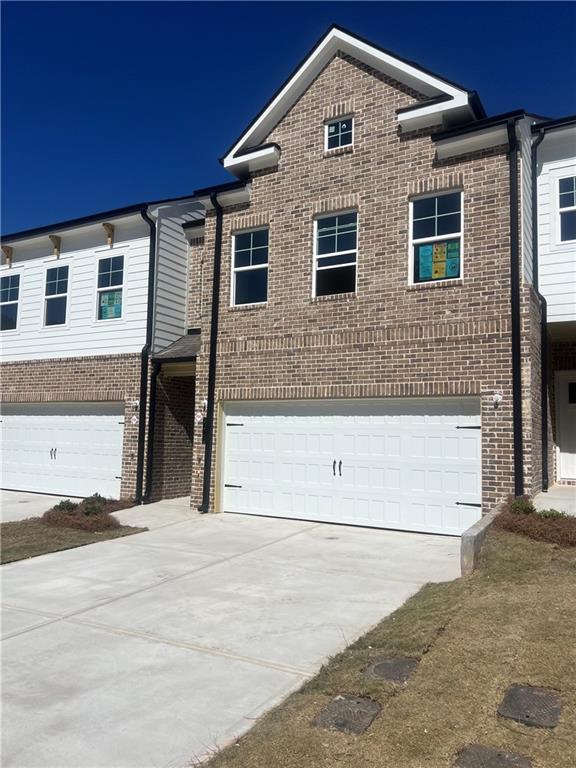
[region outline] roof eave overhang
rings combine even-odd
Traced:
[[[337,27],[333,27],[319,42],[312,51],[221,160],[225,168],[239,175],[251,172],[246,157],[253,155],[251,163],[258,163],[262,167],[272,167],[277,159],[271,149],[263,151],[259,147],[283,116],[309,86],[320,72],[338,52],[348,54],[379,71],[434,100],[443,97],[438,103],[414,105],[415,109],[396,115],[402,131],[435,124],[448,124],[444,118],[449,115],[460,118],[474,120],[476,116],[474,105],[475,94],[443,79],[393,55]]]
[[[247,184],[240,188],[221,191],[216,191],[218,204],[223,208],[227,208],[232,206],[246,204],[250,202],[250,184]],[[207,192],[204,194],[199,194],[195,199],[204,206],[206,210],[212,210],[214,207],[212,200],[213,193]]]
[[[245,176],[256,171],[263,170],[267,168],[275,167],[278,163],[280,158],[280,148],[276,145],[260,148],[255,148],[253,151],[245,152],[236,157],[227,156],[223,162],[224,168],[240,176]]]

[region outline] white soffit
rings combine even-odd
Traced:
[[[248,184],[242,188],[219,192],[218,195],[218,203],[223,207],[229,207],[234,205],[238,205],[250,202],[250,185]],[[203,195],[195,199],[204,206],[206,210],[212,210],[213,206],[210,194]]]
[[[427,125],[438,121],[437,114],[448,110],[465,108],[470,110],[468,92],[386,52],[338,28],[332,28],[268,105],[249,127],[223,159],[223,167],[236,172],[240,164],[246,165],[245,156],[235,157],[237,153],[253,147],[256,154],[260,144],[338,51],[348,54],[388,76],[418,91],[431,99],[441,96],[450,97],[445,101],[420,107],[398,115],[399,124],[412,128],[414,121],[426,119]],[[271,153],[267,156],[268,164],[272,164],[274,159]]]
[[[436,142],[436,150],[438,159],[444,159],[501,145],[508,143],[507,125],[505,123],[485,128],[482,130],[476,131],[451,138],[447,138]]]

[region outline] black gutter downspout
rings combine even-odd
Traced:
[[[135,503],[141,503],[143,499],[144,453],[146,429],[148,371],[150,350],[152,341],[155,280],[156,252],[156,223],[148,214],[147,209],[143,208],[140,212],[142,217],[150,228],[148,282],[146,340],[141,352],[139,416],[136,476]]]
[[[209,512],[212,459],[216,374],[220,283],[222,244],[223,210],[217,199],[218,192],[210,194],[211,202],[216,212],[216,223],[214,253],[211,318],[207,403],[206,415],[204,419],[203,432],[205,443],[205,451],[202,496],[202,501],[198,508],[199,513],[205,513]]]
[[[160,361],[153,361],[152,366],[152,372],[150,386],[149,408],[148,421],[148,439],[146,457],[144,492],[142,499],[143,504],[149,503],[151,493],[152,471],[154,451],[155,425],[157,385],[157,381],[161,366]]]
[[[509,148],[510,222],[511,290],[511,322],[513,411],[514,475],[514,496],[522,496],[524,492],[522,415],[521,349],[520,285],[519,233],[518,156],[518,143],[516,133],[516,119],[510,119],[507,124]]]
[[[549,485],[548,438],[548,342],[547,319],[547,300],[539,291],[538,225],[537,190],[537,150],[545,136],[545,131],[541,129],[531,147],[532,216],[533,285],[541,305],[541,435],[542,457],[542,490],[547,492]]]

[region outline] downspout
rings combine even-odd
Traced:
[[[154,294],[155,288],[156,246],[156,223],[148,214],[147,208],[143,208],[140,212],[143,219],[148,225],[150,229],[148,279],[147,312],[147,319],[145,343],[141,352],[139,415],[136,476],[135,503],[141,503],[143,499],[144,453],[145,446],[147,403],[149,358],[152,342]]]
[[[541,306],[541,435],[542,457],[542,490],[547,491],[549,487],[548,437],[548,342],[547,319],[547,300],[539,291],[538,227],[537,188],[537,150],[545,136],[545,131],[540,129],[537,137],[531,147],[532,223],[533,280],[533,285]]]
[[[142,498],[142,503],[149,503],[151,494],[152,471],[154,452],[155,427],[156,409],[157,385],[158,376],[160,372],[161,364],[157,361],[153,361],[150,388],[149,409],[148,420],[149,424],[148,431],[148,440],[146,454],[145,479],[144,486],[144,494]]]
[[[513,419],[513,454],[514,476],[514,496],[522,496],[524,492],[522,415],[521,349],[520,282],[518,188],[518,142],[516,134],[516,119],[510,119],[507,124],[509,148],[510,224],[511,320]]]
[[[203,428],[205,447],[202,500],[198,510],[201,514],[209,511],[212,464],[213,431],[214,423],[217,352],[221,263],[222,247],[223,210],[217,199],[217,192],[210,194],[210,199],[216,213],[216,223],[214,253],[211,317],[210,344],[208,379],[207,405]]]

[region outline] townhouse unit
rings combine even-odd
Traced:
[[[1,417],[2,487],[83,497],[96,492],[113,497],[143,497],[144,453],[151,356],[186,333],[186,278],[188,266],[188,247],[182,224],[203,216],[202,208],[190,198],[137,205],[2,238],[3,264],[0,270]],[[189,375],[179,392],[192,412],[195,381]],[[185,433],[189,467],[192,431],[185,418],[177,426]],[[175,461],[188,461],[177,446]]]
[[[508,494],[534,494],[553,482],[576,482],[576,119],[550,120],[521,111],[487,118],[477,94],[335,26],[330,29],[220,160],[238,180],[194,193],[183,201],[170,201],[123,213],[4,238],[2,319],[15,326],[2,331],[3,429],[6,435],[3,487],[48,490],[35,466],[39,443],[48,454],[47,475],[52,481],[65,449],[52,435],[73,424],[66,439],[69,461],[57,493],[86,493],[86,464],[92,471],[90,491],[136,496],[138,501],[190,493],[192,506],[201,510],[286,517],[458,535]],[[110,459],[114,445],[120,485],[99,484],[96,455]],[[114,258],[135,253],[131,269],[118,281]],[[69,296],[70,319],[53,328],[61,296]],[[71,269],[64,291],[59,269],[67,260]],[[118,285],[126,307],[116,316]],[[116,220],[114,242],[102,239]]]

